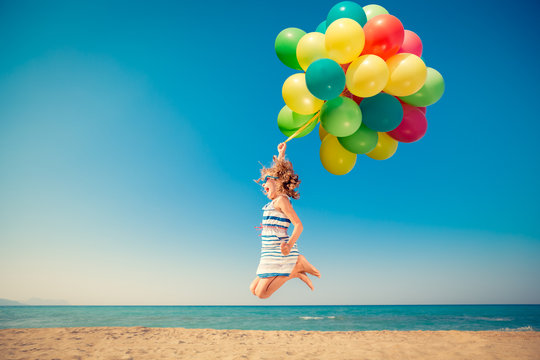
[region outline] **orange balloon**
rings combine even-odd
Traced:
[[[328,135],[328,133],[322,126],[322,124],[320,124],[319,129],[319,136],[321,141],[326,137],[324,136]]]

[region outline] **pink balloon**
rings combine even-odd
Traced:
[[[420,109],[424,114],[425,116],[427,109],[426,111],[426,107],[418,107],[418,109]]]
[[[391,131],[387,132],[388,135],[400,142],[409,143],[417,141],[423,137],[427,130],[427,121],[424,113],[418,108],[408,104],[402,103],[404,114],[402,121],[398,127]]]
[[[418,56],[419,58],[422,54],[422,50],[423,46],[420,38],[417,34],[409,30],[404,30],[404,39],[400,49],[399,49],[398,53],[410,53]]]

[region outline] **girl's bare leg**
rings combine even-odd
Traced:
[[[303,255],[299,255],[295,266],[289,276],[277,276],[269,278],[260,278],[257,276],[253,281],[250,287],[250,291],[255,295],[262,299],[269,297],[287,281],[296,277],[306,283],[311,290],[314,290],[311,280],[307,277],[306,272],[320,278],[320,272],[311,264],[307,260]]]
[[[300,272],[296,273],[292,273],[288,276],[277,276],[270,278],[264,278],[259,280],[255,279],[252,285],[257,281],[257,284],[254,291],[255,295],[262,299],[268,298],[287,281],[294,278],[298,278],[307,284],[310,289],[314,291],[314,288],[311,281],[304,272]]]
[[[308,262],[306,258],[302,255],[298,255],[298,259],[294,269],[292,270],[291,275],[297,273],[306,272],[310,274],[320,278],[320,273],[313,265]]]
[[[257,285],[255,289],[255,295],[262,299],[268,298],[287,281],[292,278],[289,276],[275,276],[273,277],[265,278],[261,278]]]
[[[256,295],[255,291],[256,287],[259,282],[261,278],[260,279],[257,275],[251,284],[250,286],[250,290],[254,296],[255,295]]]

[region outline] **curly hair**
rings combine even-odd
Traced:
[[[275,158],[271,167],[267,168],[262,164],[261,175],[260,179],[254,180],[257,184],[264,179],[266,175],[278,177],[276,180],[277,184],[277,191],[285,194],[294,199],[298,199],[300,195],[295,189],[299,186],[300,182],[298,175],[294,172],[292,164],[289,160]]]

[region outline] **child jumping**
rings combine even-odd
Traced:
[[[250,287],[250,291],[259,298],[264,299],[269,297],[287,281],[296,277],[302,280],[313,290],[313,286],[306,273],[320,277],[319,271],[309,263],[305,257],[299,254],[296,242],[303,229],[302,223],[291,205],[290,198],[299,199],[299,194],[295,190],[301,182],[294,172],[291,162],[284,159],[286,147],[286,143],[280,143],[278,147],[279,158],[274,156],[274,164],[269,168],[262,167],[261,176],[256,182],[263,186],[265,194],[271,201],[263,207],[263,217],[261,237],[262,241],[261,259],[256,272],[257,276],[253,281]],[[290,239],[287,230],[291,223],[295,226]]]

